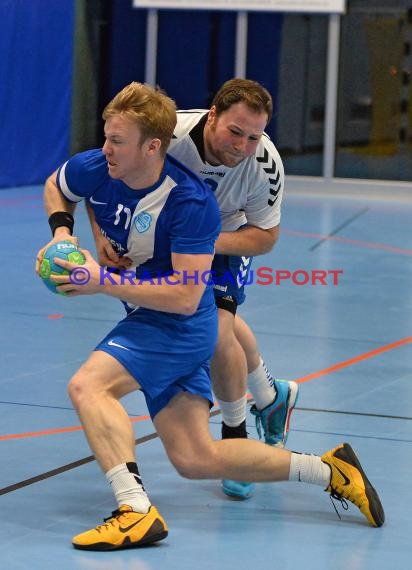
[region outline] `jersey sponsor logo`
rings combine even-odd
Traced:
[[[147,212],[143,212],[139,213],[134,219],[134,223],[136,230],[140,233],[144,233],[150,228],[152,220],[152,216]]]
[[[92,198],[91,196],[89,200],[91,204],[98,205],[107,205],[107,203],[94,200],[93,196]]]
[[[224,177],[226,173],[225,172],[209,171],[204,170],[200,170],[199,174],[202,176],[215,176]]]
[[[103,236],[112,244],[116,251],[116,252],[121,254],[122,253],[126,252],[126,250],[122,245],[120,242],[118,242],[110,237],[107,233],[107,232],[100,228],[100,230]]]

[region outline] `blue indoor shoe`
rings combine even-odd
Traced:
[[[229,497],[236,498],[241,500],[245,500],[251,498],[253,494],[254,488],[254,484],[246,482],[242,482],[231,480],[226,479],[222,481],[222,488],[224,493]]]
[[[284,448],[288,435],[291,414],[297,402],[298,396],[298,383],[291,381],[275,380],[274,384],[277,391],[277,395],[274,401],[268,406],[259,412],[254,404],[250,410],[256,419],[256,427],[260,439],[262,436],[262,431],[266,443],[273,446]]]

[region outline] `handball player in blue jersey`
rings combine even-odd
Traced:
[[[126,316],[99,344],[69,383],[69,394],[83,426],[89,444],[114,493],[118,506],[106,522],[73,537],[73,546],[85,550],[110,550],[144,545],[162,540],[169,532],[165,521],[146,493],[137,467],[133,429],[127,413],[119,400],[136,389],[142,391],[158,434],[172,463],[181,475],[195,479],[230,479],[244,481],[301,481],[320,485],[335,497],[354,502],[373,526],[383,525],[384,515],[378,496],[366,477],[351,447],[347,444],[341,444],[321,457],[291,452],[246,439],[212,440],[209,428],[209,412],[212,400],[209,364],[217,337],[217,313],[212,287],[206,285],[220,228],[219,210],[212,192],[199,178],[166,153],[176,122],[175,103],[158,89],[134,82],[123,89],[104,109],[105,141],[103,148],[80,153],[70,159],[48,178],[43,192],[53,240],[38,252],[36,268],[38,272],[43,252],[52,243],[65,239],[77,242],[73,235],[75,204],[84,199],[93,209],[96,221],[119,253],[126,251],[133,264],[128,273],[106,273],[86,250],[83,270],[89,271],[90,279],[82,284],[72,283],[69,274],[52,278],[68,296],[102,293],[120,299],[126,307]],[[76,265],[55,259],[63,268],[74,269]]]
[[[213,191],[219,205],[222,229],[216,243],[216,253],[212,267],[215,277],[214,294],[218,309],[219,329],[218,340],[211,364],[213,390],[222,414],[222,438],[247,438],[246,417],[248,388],[255,400],[250,412],[255,416],[258,432],[269,445],[284,447],[288,437],[291,415],[298,398],[298,386],[297,382],[274,379],[263,361],[254,334],[239,314],[238,309],[246,299],[245,289],[253,257],[271,251],[279,237],[284,181],[283,164],[275,145],[264,131],[273,114],[273,103],[270,93],[258,82],[242,78],[234,78],[224,83],[214,97],[210,109],[179,110],[177,114],[177,123],[168,152],[201,177]],[[127,267],[128,258],[127,252],[121,252],[108,240],[95,221],[93,212],[88,208],[100,265]],[[249,499],[253,493],[253,484],[243,481],[223,480],[222,489],[226,495],[240,499]]]

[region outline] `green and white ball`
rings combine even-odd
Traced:
[[[59,258],[68,261],[77,265],[83,265],[86,260],[84,256],[75,244],[66,240],[53,243],[45,252],[40,267],[40,276],[47,288],[54,293],[65,295],[65,293],[59,293],[56,284],[50,281],[50,275],[68,275],[70,271],[54,263],[54,258]]]

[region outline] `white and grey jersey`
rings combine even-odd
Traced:
[[[284,183],[284,169],[279,153],[269,137],[265,134],[261,137],[255,153],[235,167],[217,166],[210,165],[205,161],[204,154],[203,129],[206,122],[208,110],[178,110],[176,128],[168,152],[201,177],[213,190],[219,206],[221,217],[222,231],[234,231],[246,223],[264,229],[268,229],[279,225],[281,214],[281,205]]]

